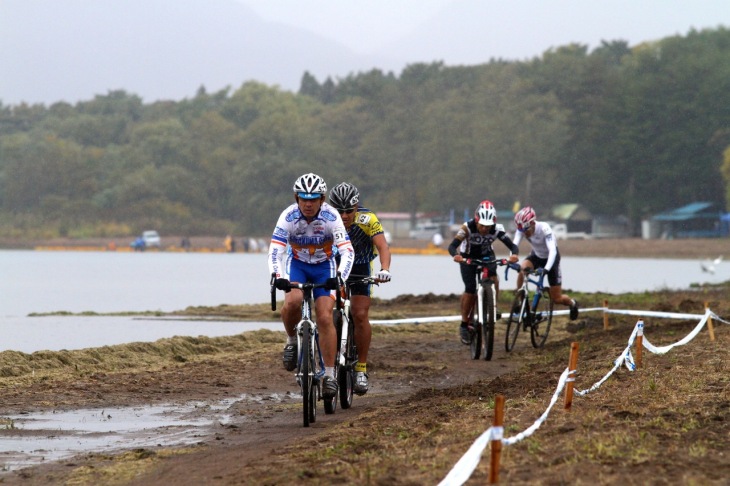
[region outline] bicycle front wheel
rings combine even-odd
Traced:
[[[553,314],[553,303],[548,291],[544,290],[532,317],[531,334],[532,347],[539,348],[543,347],[550,330]]]
[[[522,321],[525,309],[525,297],[524,292],[519,291],[515,297],[512,305],[507,323],[507,326],[505,340],[505,348],[507,352],[511,352],[515,345],[520,328],[522,325]]]
[[[303,407],[303,426],[307,427],[316,420],[316,386],[314,378],[315,367],[314,356],[314,340],[312,334],[312,330],[311,323],[307,321],[302,324],[301,351],[302,355],[300,372]]]
[[[484,347],[485,351],[484,358],[486,360],[491,360],[493,352],[495,325],[496,297],[495,288],[493,282],[490,281],[482,285],[484,286],[484,292],[482,304],[483,308],[484,322],[482,326],[484,337]]]
[[[358,358],[354,337],[354,322],[351,314],[348,313],[347,328],[347,338],[345,348],[343,351],[345,358],[345,365],[339,366],[338,379],[340,404],[343,410],[351,407],[353,399],[354,371],[354,366]]]
[[[471,313],[471,325],[473,329],[470,331],[471,335],[470,350],[472,359],[476,360],[480,358],[482,346],[482,324],[480,323],[478,314],[477,303],[475,303]]]

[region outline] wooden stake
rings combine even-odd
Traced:
[[[711,341],[715,340],[713,323],[711,317],[708,317],[707,322],[708,329]],[[709,309],[708,303],[709,302],[705,302],[705,310]]]
[[[636,339],[636,357],[635,364],[637,369],[641,367],[642,361],[643,339],[644,322],[641,318],[637,323],[638,329]]]
[[[573,393],[573,387],[575,376],[574,372],[577,368],[578,352],[579,344],[576,342],[571,342],[571,349],[569,361],[569,371],[571,372],[566,382],[565,396],[564,401],[564,408],[566,411],[570,411],[572,405]]]
[[[608,313],[604,310],[603,317],[603,322],[604,330],[608,330],[609,328]],[[608,300],[604,300],[603,305],[604,303],[604,307],[607,311],[608,307]]]
[[[495,395],[495,411],[493,421],[493,434],[491,444],[491,456],[489,474],[489,484],[497,484],[499,477],[499,473],[503,433],[504,411],[504,395]]]

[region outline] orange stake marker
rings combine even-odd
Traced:
[[[498,482],[502,445],[504,413],[504,395],[495,395],[495,412],[493,422],[493,431],[491,443],[491,456],[489,474],[489,484],[495,484]]]
[[[708,317],[707,322],[708,329],[711,341],[715,340],[713,323],[711,317]],[[709,303],[705,302],[705,310],[709,309],[708,308],[708,304]]]
[[[567,411],[571,410],[573,395],[573,388],[575,377],[575,371],[577,368],[578,353],[579,345],[577,342],[572,342],[569,363],[569,371],[571,372],[566,382],[564,405],[564,409]]]
[[[638,329],[636,339],[636,360],[635,364],[637,369],[641,367],[642,361],[643,340],[644,322],[640,319],[637,323]]]
[[[603,317],[603,322],[604,330],[608,330],[609,328],[608,314],[609,313],[604,310]],[[608,307],[608,300],[604,300],[603,305],[604,303],[604,307],[607,311]]]

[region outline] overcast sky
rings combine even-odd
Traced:
[[[0,103],[7,104],[85,100],[118,88],[139,95],[146,101],[189,98],[202,86],[211,91],[239,86],[250,79],[296,92],[305,70],[322,82],[329,77],[335,80],[373,69],[399,74],[408,64],[442,62],[448,66],[484,64],[493,59],[520,61],[538,57],[548,50],[576,42],[596,49],[602,41],[627,41],[630,46],[707,28],[730,27],[730,0],[165,0],[0,0]]]
[[[720,25],[730,28],[730,2],[726,0],[390,0],[237,0],[253,9],[265,19],[304,28],[342,43],[360,54],[376,54],[384,48],[392,48],[417,29],[436,27],[427,25],[448,6],[472,10],[472,24],[465,24],[462,17],[459,23],[446,24],[452,32],[434,32],[434,42],[408,46],[410,59],[432,61],[434,52],[440,54],[446,64],[481,63],[490,60],[484,58],[486,46],[491,58],[524,59],[539,55],[550,48],[577,42],[595,48],[604,40],[626,40],[632,45],[677,34],[685,35],[690,29],[714,28]]]

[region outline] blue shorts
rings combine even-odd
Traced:
[[[336,277],[336,265],[334,259],[329,260],[316,264],[306,263],[292,258],[289,262],[289,279],[291,282],[308,283],[324,283],[328,278]],[[313,292],[313,296],[315,300],[319,297],[331,295],[331,291],[324,288],[316,288]]]

